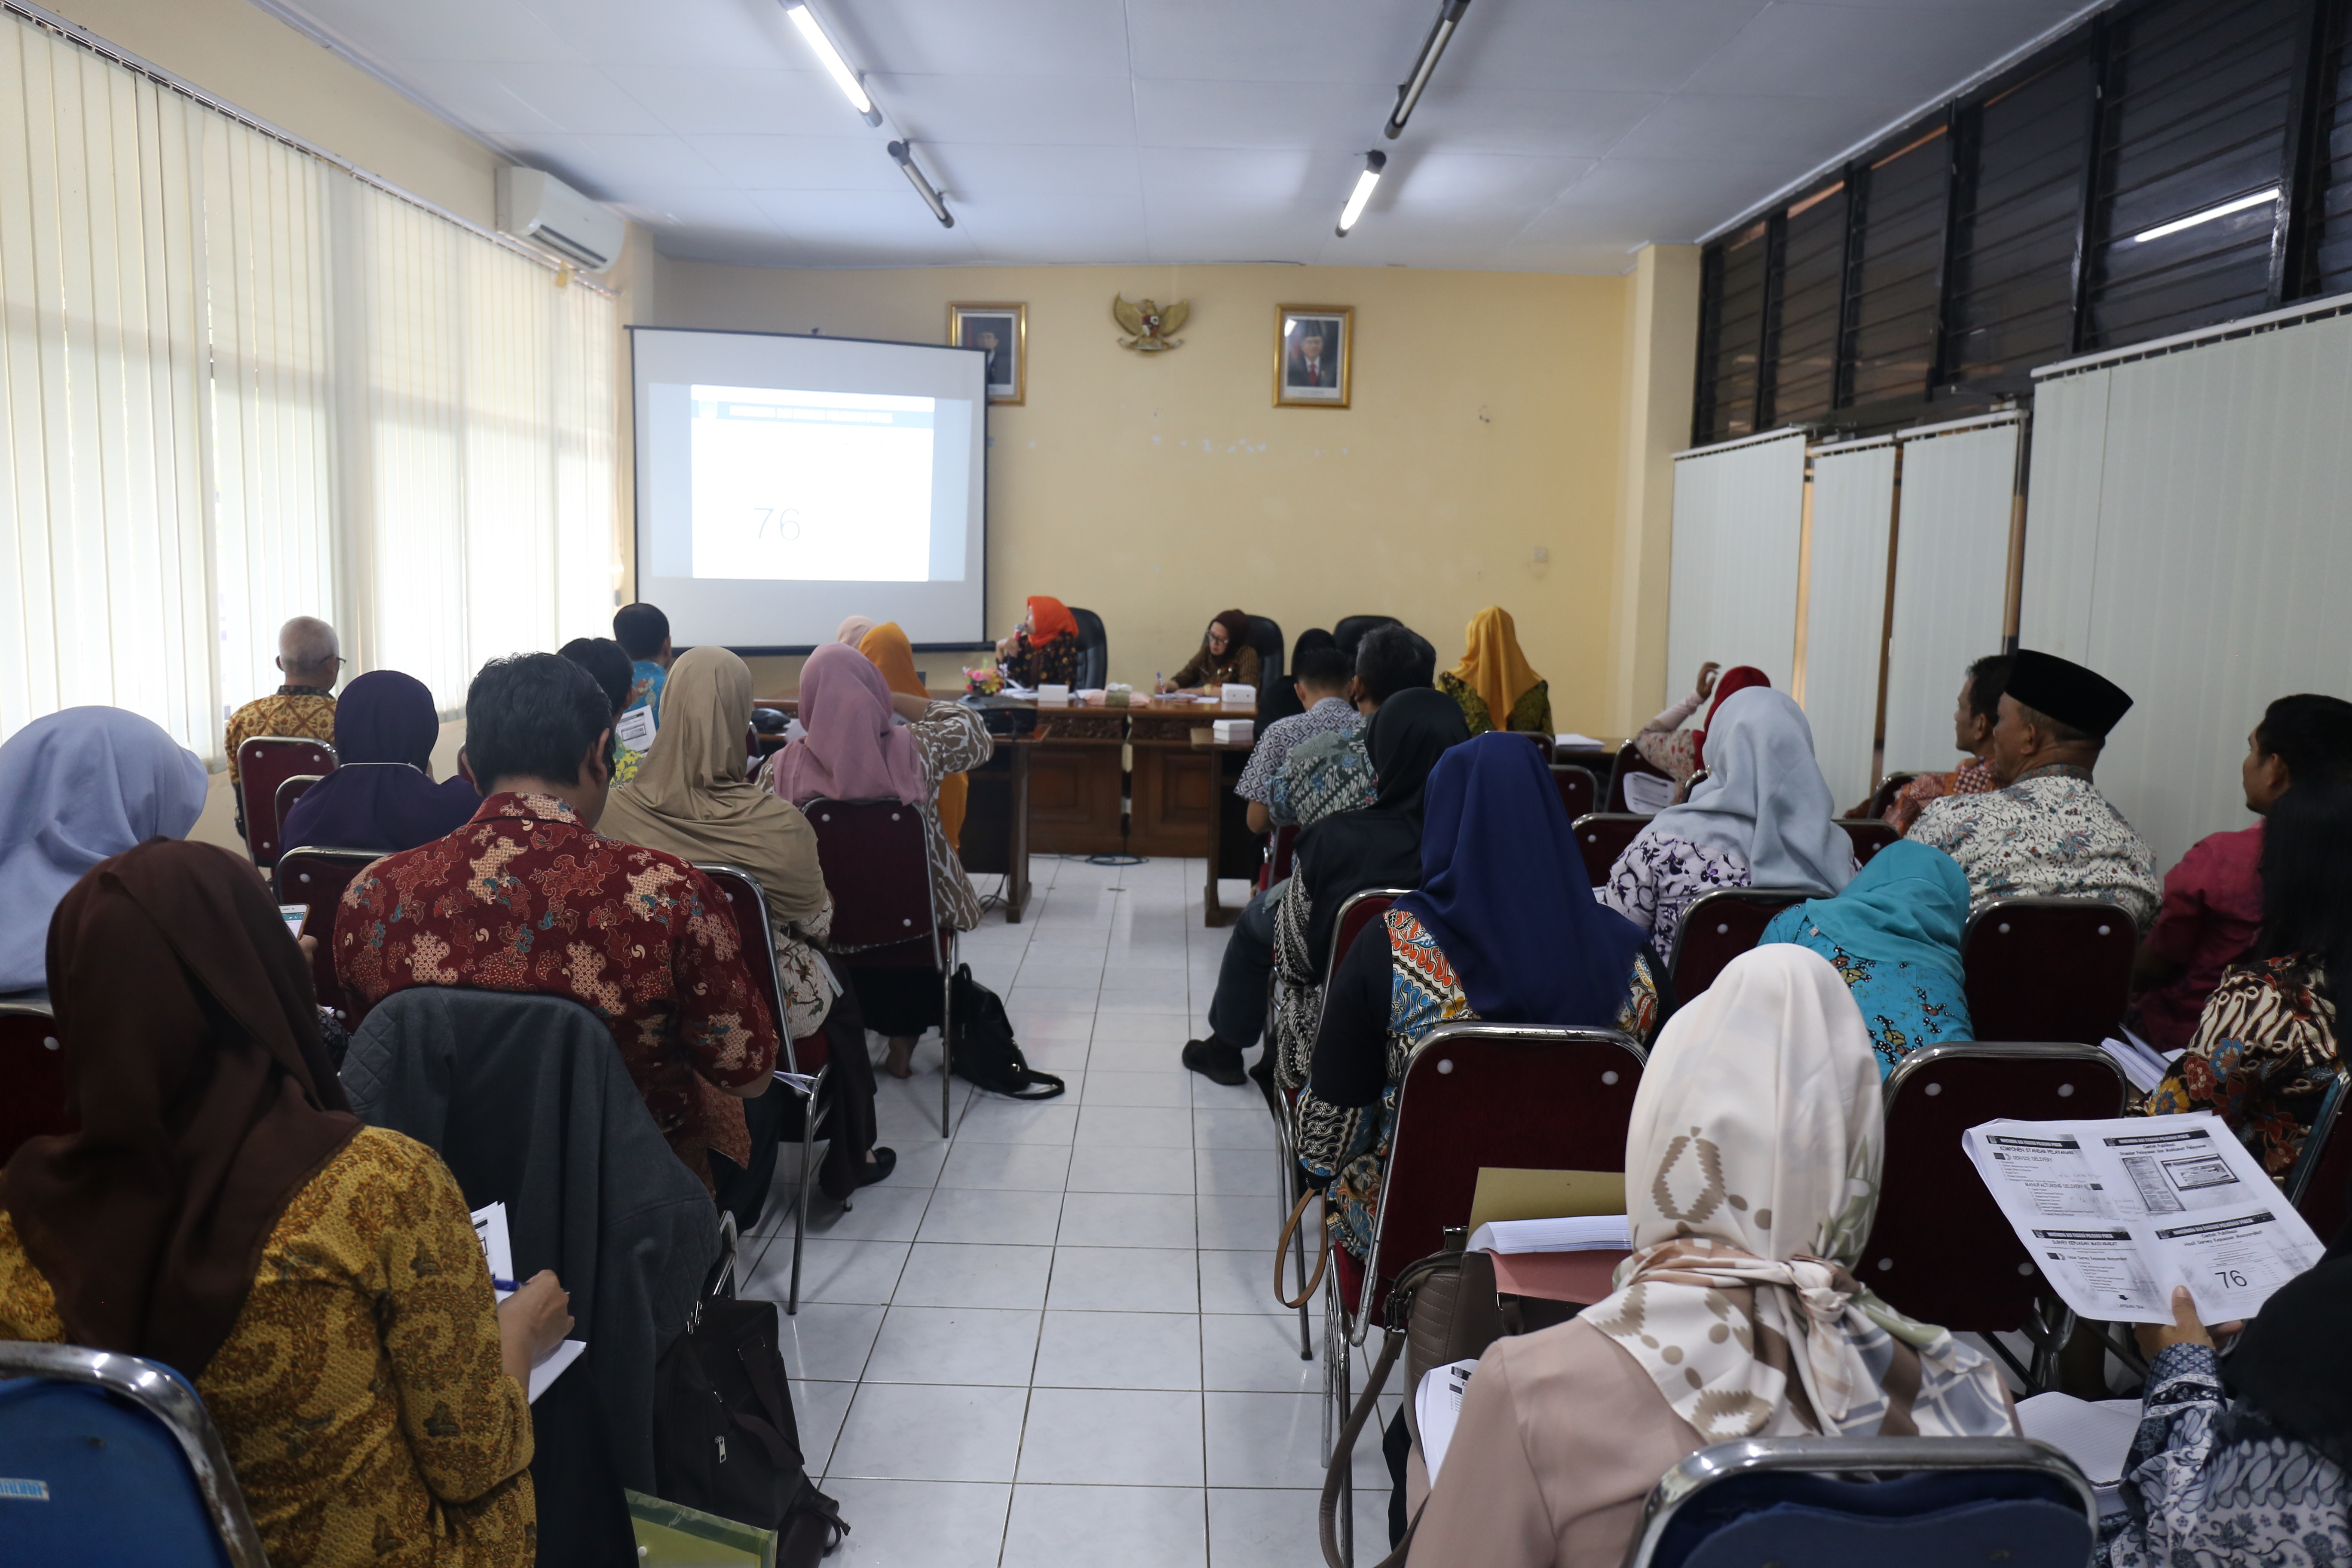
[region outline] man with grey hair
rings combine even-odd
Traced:
[[[225,739],[231,785],[237,781],[237,750],[246,740],[262,736],[305,738],[333,742],[336,702],[332,693],[342,664],[335,628],[322,619],[297,616],[280,628],[277,665],[286,681],[274,692],[244,704],[228,719]],[[246,827],[240,815],[237,830],[243,835]]]

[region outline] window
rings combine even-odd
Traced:
[[[1781,247],[1781,280],[1778,290],[1772,396],[1766,426],[1802,424],[1825,418],[1834,402],[1846,260],[1848,195],[1842,179],[1792,203],[1787,216]]]
[[[1866,405],[1899,399],[1915,403],[1927,397],[1935,360],[1951,145],[1945,127],[1938,126],[1868,165],[1857,177],[1857,272],[1853,291],[1849,385],[1843,403]]]
[[[1695,446],[1753,434],[1767,275],[1768,226],[1760,222],[1705,257],[1700,378],[1703,402],[1695,418]]]

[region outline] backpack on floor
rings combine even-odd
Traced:
[[[1061,1078],[1030,1068],[1018,1044],[1002,999],[972,977],[969,964],[960,964],[952,975],[950,1002],[954,1030],[952,1066],[954,1073],[992,1092],[1023,1100],[1040,1100],[1064,1094],[1066,1086]]]
[[[774,1302],[732,1299],[733,1246],[731,1234],[710,1288],[656,1368],[656,1487],[661,1499],[777,1533],[777,1568],[814,1568],[848,1530],[834,1500],[818,1490],[806,1473],[780,1340]]]

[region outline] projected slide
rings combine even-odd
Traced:
[[[929,576],[935,400],[931,397],[696,384],[691,390],[692,574],[698,578],[921,583]]]

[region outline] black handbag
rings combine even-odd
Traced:
[[[849,1529],[834,1500],[818,1490],[806,1473],[782,1358],[774,1302],[732,1299],[732,1237],[715,1273],[719,1282],[698,1304],[684,1331],[657,1363],[655,1413],[656,1490],[663,1500],[778,1533],[776,1562],[780,1568],[806,1568],[818,1563]]]
[[[959,964],[950,981],[950,1002],[954,1024],[952,1071],[986,1090],[1022,1100],[1042,1100],[1065,1093],[1066,1085],[1059,1077],[1030,1068],[1018,1044],[1002,999],[972,977],[969,964]]]

